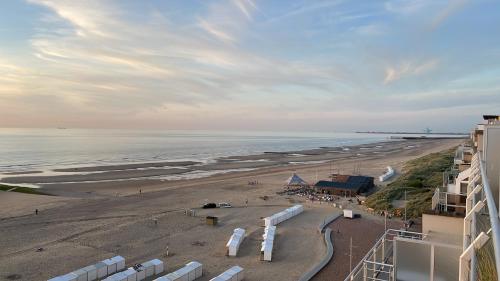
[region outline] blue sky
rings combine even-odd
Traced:
[[[468,0],[306,1],[263,1],[253,0],[203,1],[74,1],[30,0],[0,2],[0,127],[53,127],[263,130],[340,131],[367,130],[421,130],[426,127],[444,131],[466,131],[485,113],[500,113],[500,2],[493,0]]]

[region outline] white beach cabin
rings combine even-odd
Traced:
[[[382,182],[383,182],[389,179],[394,176],[395,172],[395,171],[392,167],[388,166],[387,167],[387,171],[383,175],[379,176],[379,181]]]
[[[227,249],[227,255],[230,256],[237,256],[237,253],[242,242],[245,236],[245,229],[239,228],[235,228],[237,229],[234,229],[233,233],[226,245]]]
[[[269,217],[264,218],[264,220],[265,226],[276,225],[297,215],[303,212],[304,209],[302,205],[296,205],[294,206],[289,208],[285,210],[275,214]]]
[[[244,279],[244,270],[242,267],[238,266],[234,266],[232,267],[216,277],[215,277],[209,280],[211,281],[240,281]]]
[[[153,280],[156,281],[191,281],[195,280],[199,278],[203,275],[203,269],[202,264],[196,261],[192,261],[187,264],[183,267],[173,272],[159,278]]]
[[[263,241],[261,245],[261,260],[267,261],[271,261],[272,259],[272,253],[274,245],[274,239],[276,230],[276,226],[268,226],[264,229],[263,240]]]

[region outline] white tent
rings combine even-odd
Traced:
[[[299,176],[295,173],[293,173],[291,177],[286,181],[286,185],[287,187],[296,186],[308,186],[310,185]]]

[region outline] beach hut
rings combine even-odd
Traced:
[[[133,268],[137,273],[136,278],[137,276],[137,281],[141,281],[145,279],[146,277],[146,272],[142,266],[142,265],[138,266],[137,266]]]
[[[109,275],[113,274],[124,269],[125,267],[125,259],[121,256],[116,256],[109,259],[104,260],[93,265],[88,266],[77,270],[65,275],[56,277],[48,280],[50,281],[89,281],[100,280],[104,278]]]
[[[145,272],[145,278],[150,277],[154,275],[157,275],[163,272],[164,270],[164,264],[161,260],[157,259],[155,259],[142,263],[141,270]]]
[[[117,266],[115,262],[113,260],[109,259],[106,259],[102,261],[107,267],[107,274],[109,275],[113,274],[117,272]]]
[[[267,226],[264,230],[263,238],[263,242],[261,244],[261,260],[267,261],[271,261],[272,259],[272,254],[274,242],[274,238],[276,230],[276,226],[275,226],[269,225],[271,226]]]
[[[82,269],[78,269],[78,270],[72,272],[73,274],[77,276],[77,281],[87,281],[88,275],[86,271]]]
[[[194,261],[191,262],[186,265],[186,266],[192,269],[192,270],[195,274],[195,279],[199,278],[203,275],[202,268],[203,268],[201,263]]]
[[[109,260],[114,261],[112,262],[116,264],[116,271],[120,271],[125,269],[125,259],[121,256],[116,256],[112,258]]]
[[[108,270],[107,265],[103,262],[102,261],[95,264],[96,270],[97,279],[101,279],[106,277],[108,274]]]
[[[285,184],[285,187],[288,189],[292,188],[307,187],[310,185],[299,176],[295,173],[293,173],[287,180]]]
[[[394,176],[395,172],[393,168],[389,166],[387,166],[387,170],[383,175],[379,176],[379,181],[382,182],[383,182],[389,179]]]
[[[97,269],[95,265],[91,265],[81,269],[87,273],[87,281],[92,281],[97,280]]]
[[[202,264],[198,262],[194,261],[187,263],[184,267],[183,267],[173,272],[159,278],[153,280],[156,281],[191,281],[196,280],[196,279],[201,277],[203,273]]]
[[[137,281],[137,272],[132,268],[128,268],[128,269],[122,272],[127,278],[126,280],[129,281]]]
[[[266,227],[272,225],[276,225],[297,215],[303,212],[304,209],[302,205],[296,205],[292,207],[268,217],[264,218],[264,223]]]
[[[76,281],[78,280],[78,276],[72,273],[67,274],[62,276],[58,276],[50,279],[47,281]]]
[[[226,245],[227,249],[227,255],[230,256],[237,256],[237,253],[245,235],[245,230],[241,228],[237,228],[235,229],[234,229],[233,233],[228,242]]]
[[[209,280],[211,281],[240,281],[244,279],[244,270],[242,267],[238,266],[234,266],[232,267],[216,277],[215,277]]]

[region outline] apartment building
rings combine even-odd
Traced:
[[[388,230],[347,277],[345,280],[388,280],[415,281],[419,280],[448,281],[500,280],[498,273],[500,266],[500,238],[499,203],[500,191],[499,187],[500,177],[500,118],[496,115],[484,115],[484,122],[480,124],[472,131],[470,142],[464,144],[457,149],[452,167],[443,174],[443,185],[437,188],[432,199],[432,208],[422,215],[422,233],[399,230]]]

